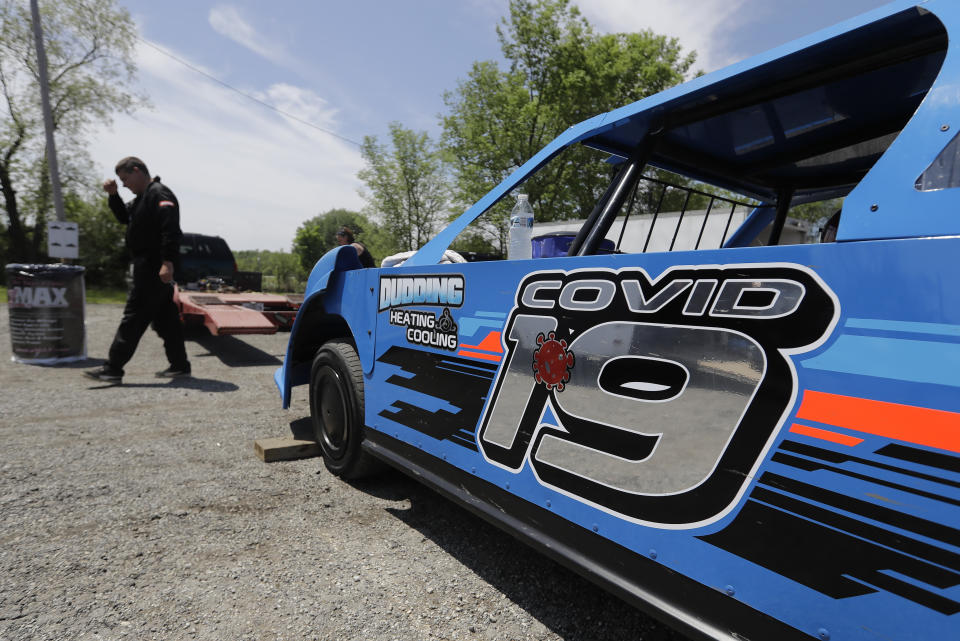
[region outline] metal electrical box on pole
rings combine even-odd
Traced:
[[[50,105],[47,69],[47,62],[44,48],[41,22],[37,0],[31,0],[31,13],[37,53],[39,79],[42,107],[46,136],[46,148],[55,210],[58,221],[65,221],[65,216],[54,136],[54,129],[52,113]]]

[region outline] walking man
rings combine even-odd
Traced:
[[[104,382],[120,384],[124,373],[123,367],[132,357],[143,334],[151,324],[163,341],[169,367],[156,373],[157,377],[171,378],[190,375],[191,367],[186,355],[182,328],[177,307],[173,301],[174,266],[178,259],[181,236],[178,201],[171,190],[160,182],[160,177],[151,178],[144,162],[137,157],[126,157],[117,163],[115,171],[123,185],[137,197],[126,205],[119,195],[116,181],[110,178],[103,183],[103,189],[109,194],[108,203],[118,222],[127,225],[126,244],[133,263],[133,286],[129,292],[121,321],[110,349],[107,361],[102,367],[83,372],[86,376]]]

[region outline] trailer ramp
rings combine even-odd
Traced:
[[[253,293],[191,292],[177,289],[175,299],[180,309],[181,316],[185,324],[203,324],[214,335],[259,334],[273,334],[279,329],[289,329],[303,299],[303,295],[292,295]]]

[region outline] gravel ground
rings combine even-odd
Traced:
[[[396,471],[352,485],[329,475],[318,458],[265,464],[254,456],[253,440],[309,430],[309,406],[303,388],[296,388],[291,411],[281,410],[272,375],[284,355],[288,335],[213,338],[203,331],[187,336],[194,378],[168,381],[152,377],[165,364],[160,340],[148,330],[120,387],[103,387],[81,376],[81,370],[102,361],[44,367],[11,362],[8,311],[0,308],[0,444],[0,639],[307,639],[370,640],[479,639],[684,640],[673,632]],[[88,354],[104,357],[120,316],[120,305],[87,305]]]

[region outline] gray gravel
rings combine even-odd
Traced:
[[[396,471],[350,485],[328,474],[319,459],[264,464],[254,455],[253,440],[309,430],[309,408],[303,388],[295,389],[292,410],[282,411],[271,375],[282,360],[288,335],[215,338],[203,332],[190,333],[187,347],[195,378],[168,381],[153,378],[153,372],[165,366],[161,343],[151,331],[145,336],[121,387],[103,387],[81,376],[81,370],[101,362],[45,367],[11,363],[7,308],[0,310],[0,594],[0,639],[315,639],[360,640],[486,639],[679,640],[683,638]],[[120,316],[120,305],[87,305],[88,354],[103,357]]]

